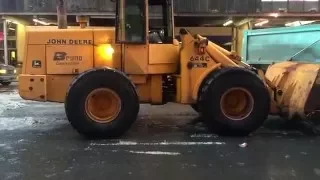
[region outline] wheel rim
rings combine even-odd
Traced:
[[[222,95],[220,103],[220,106],[223,114],[230,119],[235,121],[239,121],[244,119],[248,117],[253,110],[254,104],[254,99],[251,93],[247,90],[243,88],[232,88],[227,91]]]
[[[85,105],[86,114],[94,121],[100,123],[108,123],[113,121],[119,114],[121,110],[121,100],[119,96],[114,91],[107,88],[100,88],[93,91],[87,96],[86,101],[86,107]]]

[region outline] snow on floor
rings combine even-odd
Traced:
[[[32,119],[31,117],[19,118],[22,120],[17,120],[16,118],[12,117],[5,117],[1,116],[5,111],[11,110],[15,110],[22,107],[26,106],[26,104],[22,102],[20,97],[18,93],[17,92],[13,92],[11,93],[4,93],[0,94],[0,126],[0,130],[13,130],[19,128],[23,128],[23,127],[32,125]]]
[[[164,141],[160,142],[144,143],[140,143],[133,141],[123,141],[119,140],[121,141],[114,143],[92,143],[89,145],[94,146],[135,146],[139,145],[148,146],[166,146],[170,145],[185,146],[189,146],[206,145],[225,145],[225,142],[215,142],[211,141],[201,142],[172,142]]]
[[[7,130],[15,130],[38,129],[46,129],[46,130],[58,127],[59,126],[67,124],[67,121],[64,119],[43,118],[26,117],[22,118],[8,117],[0,117],[0,131]]]
[[[18,93],[16,92],[11,92],[13,93],[0,94],[0,116],[4,111],[9,110],[13,110],[19,108],[20,108],[26,105],[26,104],[21,102],[21,99]]]
[[[11,130],[33,128],[53,128],[58,126],[62,124],[66,124],[67,123],[62,113],[63,109],[61,104],[49,103],[44,103],[40,102],[30,103],[30,101],[26,101],[22,99],[16,91],[9,93],[0,93],[0,131],[5,130]],[[39,113],[39,107],[42,111],[46,110],[42,114],[41,110]],[[50,112],[51,116],[47,116]],[[35,108],[37,111],[34,111]]]
[[[154,155],[169,155],[173,156],[182,155],[178,152],[171,152],[155,151],[128,151],[129,153],[138,154]]]

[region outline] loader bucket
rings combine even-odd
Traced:
[[[291,119],[298,116],[304,120],[309,114],[320,110],[320,103],[319,99],[320,95],[320,78],[319,73],[320,65],[315,64],[299,63],[290,61],[286,61],[269,66],[266,72],[265,77],[274,84],[277,90],[270,94],[276,103],[278,111],[278,114],[285,118]]]

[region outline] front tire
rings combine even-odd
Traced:
[[[210,74],[204,83],[200,93],[200,104],[205,123],[208,125],[209,129],[220,135],[229,135],[244,136],[253,132],[263,125],[264,122],[268,117],[270,105],[270,99],[269,94],[262,80],[257,75],[250,71],[243,68],[225,68]]]
[[[124,134],[131,126],[137,118],[140,106],[138,96],[136,93],[134,86],[126,76],[120,72],[110,69],[99,69],[97,70],[92,70],[81,75],[73,81],[66,97],[65,106],[65,110],[69,121],[74,128],[81,134],[88,137],[111,138],[115,138]]]

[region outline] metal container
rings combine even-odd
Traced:
[[[316,48],[320,45],[320,25],[309,25],[294,27],[273,28],[254,30],[248,30],[244,32],[242,50],[243,61],[249,64],[256,65],[267,65],[278,62],[284,61],[289,59],[297,53],[303,50],[305,51],[294,58],[298,61],[306,61],[318,63],[318,56],[314,53],[318,51]],[[320,55],[320,46],[319,49],[319,53]]]

